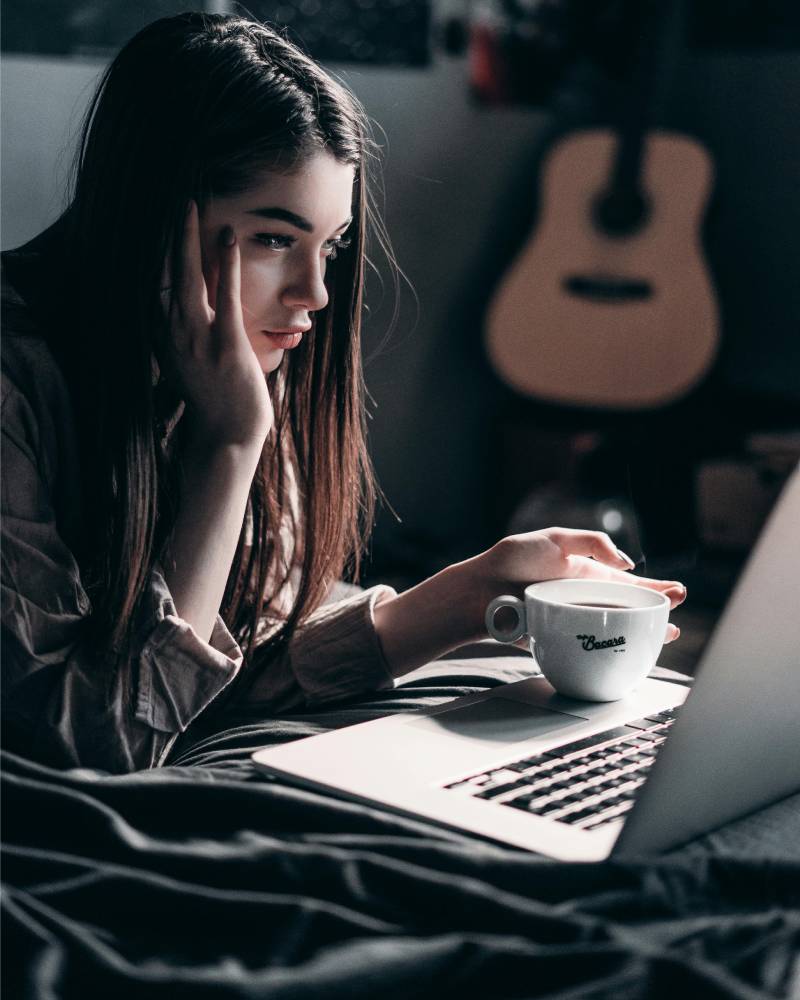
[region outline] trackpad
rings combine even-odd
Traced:
[[[442,734],[446,732],[473,739],[502,743],[513,743],[548,734],[587,721],[584,717],[543,708],[526,703],[501,697],[492,697],[461,708],[446,709],[433,715],[411,718],[408,724]]]

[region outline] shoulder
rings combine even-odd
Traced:
[[[13,257],[13,253],[5,254],[4,252],[0,272],[0,295],[2,307],[2,325],[4,334],[26,332],[31,333],[36,332],[37,325],[28,305],[11,281],[9,277],[6,261]]]
[[[2,395],[4,416],[9,401],[21,395],[28,399],[31,404],[45,404],[66,391],[63,377],[48,344],[40,332],[26,304],[2,275],[3,334],[0,344],[0,366],[2,370]]]
[[[60,369],[26,302],[11,284],[3,269],[2,278],[3,333],[0,339],[0,367],[2,371],[2,427],[4,440],[24,451],[30,459],[46,468],[54,462],[59,443],[73,425],[72,408],[68,389]]]
[[[61,332],[53,329],[54,303],[67,301],[61,278],[70,253],[64,239],[65,221],[63,217],[49,228],[18,248],[5,251],[0,255],[0,298],[3,334],[0,349],[5,393],[16,390],[35,403],[63,394],[66,386],[63,374],[49,345],[50,335]]]

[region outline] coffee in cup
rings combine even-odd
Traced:
[[[485,619],[488,633],[500,642],[512,643],[527,634],[531,641],[531,650],[543,675],[560,694],[583,700],[600,701],[618,700],[635,688],[654,667],[665,638],[670,606],[669,598],[656,591],[626,583],[567,579],[532,584],[525,588],[524,600],[506,595],[495,598],[487,607]],[[506,629],[496,627],[495,616],[502,608],[515,613],[516,622]]]

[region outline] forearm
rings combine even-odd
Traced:
[[[484,619],[485,609],[492,599],[502,594],[521,596],[528,584],[549,579],[580,578],[632,583],[667,594],[673,607],[682,602],[686,595],[686,588],[677,581],[662,581],[630,576],[633,561],[618,551],[606,534],[573,529],[553,528],[506,537],[478,556],[451,566],[403,594],[384,601],[375,608],[376,629],[390,670],[395,677],[422,665],[461,645],[487,637]],[[679,634],[673,626],[669,626],[668,641]]]
[[[487,637],[483,623],[483,611],[494,594],[479,561],[484,557],[477,557],[452,565],[402,594],[382,600],[375,608],[375,626],[386,660],[393,676],[399,676],[427,663],[461,645]]]
[[[206,448],[202,446],[190,446],[183,455],[182,500],[164,560],[164,575],[178,614],[205,641],[209,640],[219,610],[243,523],[250,486],[259,458],[260,451],[253,447]]]

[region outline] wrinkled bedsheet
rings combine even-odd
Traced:
[[[220,732],[207,733],[166,768],[119,777],[86,770],[61,772],[3,754],[3,997],[16,998],[280,998],[613,998],[628,1000],[800,997],[800,796],[793,797],[666,856],[590,864],[555,862],[372,808],[259,778],[248,761],[251,750],[386,714],[426,707],[522,674],[465,660],[420,672],[399,688],[350,705],[283,719],[238,718]]]

